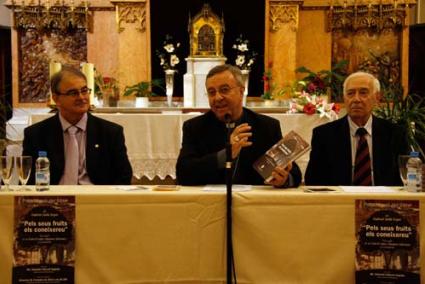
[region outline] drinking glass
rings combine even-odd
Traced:
[[[20,157],[16,157],[16,167],[18,172],[19,180],[21,184],[21,190],[26,190],[26,184],[30,176],[31,171],[32,167],[32,157],[30,156],[18,156]]]
[[[9,190],[9,185],[12,175],[13,168],[14,162],[14,157],[12,156],[0,156],[0,164],[1,180],[2,178],[4,185],[5,183],[5,189],[8,190]]]
[[[399,155],[398,160],[399,171],[401,179],[405,188],[407,185],[407,162],[410,157],[409,155]]]

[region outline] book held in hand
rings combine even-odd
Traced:
[[[310,149],[310,145],[298,134],[294,131],[290,131],[289,133],[285,135],[282,139],[273,146],[262,156],[253,164],[254,169],[268,182],[272,180],[272,172],[276,166],[285,166],[294,161],[304,154]]]

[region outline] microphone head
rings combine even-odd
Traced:
[[[232,129],[235,127],[235,123],[232,121],[231,114],[227,113],[226,113],[224,117],[225,125],[226,123],[226,128],[231,129]]]

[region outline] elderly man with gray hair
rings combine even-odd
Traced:
[[[388,121],[378,118],[372,114],[374,106],[378,103],[380,94],[380,82],[372,75],[365,72],[357,72],[348,76],[344,82],[343,89],[343,97],[347,115],[340,119],[317,127],[313,131],[310,157],[305,176],[305,184],[310,185],[346,185],[369,186],[393,186],[402,184],[398,170],[398,156],[408,153],[407,137],[404,130]]]
[[[227,138],[225,122],[226,118],[236,124],[230,136],[231,152],[233,162],[233,182],[237,184],[246,184],[259,185],[264,184],[264,179],[253,169],[253,163],[271,147],[282,138],[280,123],[276,119],[256,113],[242,106],[244,87],[241,72],[237,67],[225,64],[212,68],[206,76],[206,90],[210,106],[210,110],[204,114],[186,121],[183,126],[183,141],[176,167],[177,179],[180,184],[187,185],[225,184],[225,146]],[[301,180],[301,173],[295,162],[285,166],[275,168],[272,174],[273,178],[269,183],[275,187],[297,187]]]

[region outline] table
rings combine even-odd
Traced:
[[[182,137],[182,126],[185,121],[201,114],[199,113],[187,113],[163,112],[165,113],[139,114],[118,113],[114,114],[95,113],[95,115],[119,124],[123,126],[129,158],[132,165],[135,177],[140,179],[144,176],[152,180],[157,176],[162,179],[169,176],[175,179],[175,166],[181,145]],[[279,120],[281,124],[281,128],[283,135],[293,129],[299,133],[306,141],[311,142],[312,128],[329,121],[327,118],[321,118],[317,115],[293,114],[281,114],[273,113],[268,115]],[[297,161],[304,176],[309,157],[309,152],[300,157]],[[53,114],[36,114],[31,116],[30,124],[38,122]]]
[[[225,194],[221,192],[203,192],[200,187],[184,187],[176,192],[135,191],[127,192],[106,186],[52,186],[52,191],[32,194],[45,195],[76,194],[76,284],[98,283],[224,283],[225,275]],[[393,199],[420,200],[420,217],[422,224],[420,228],[420,252],[423,258],[425,254],[425,240],[423,219],[425,221],[425,194],[401,192],[393,193],[305,193],[298,189],[278,190],[265,187],[254,187],[253,191],[233,193],[233,200],[235,264],[239,283],[274,283],[354,283],[355,228],[354,221],[354,203],[356,199]],[[28,192],[0,192],[0,283],[10,283],[12,262],[13,218],[13,197]],[[421,265],[422,283],[425,283],[425,265]]]

